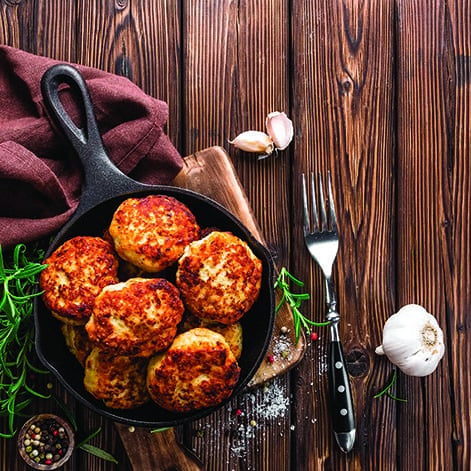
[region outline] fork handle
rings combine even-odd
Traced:
[[[338,339],[338,328],[336,323],[330,326],[335,331],[329,346],[329,377],[330,403],[332,418],[333,429],[336,440],[341,450],[347,453],[352,449],[355,439],[355,422],[352,397],[349,378],[344,357],[341,343]]]

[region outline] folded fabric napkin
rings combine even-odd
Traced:
[[[81,167],[78,159],[63,135],[51,121],[46,111],[40,88],[41,77],[48,68],[59,62],[5,46],[0,47],[0,244],[5,247],[42,238],[54,233],[70,218],[79,203],[81,187]],[[72,64],[79,70],[87,83],[104,146],[110,158],[122,171],[138,181],[153,184],[167,184],[181,169],[183,160],[163,130],[168,116],[167,104],[148,95],[126,78],[88,67]],[[74,102],[67,86],[61,93],[61,99],[73,119],[79,111],[65,105]]]

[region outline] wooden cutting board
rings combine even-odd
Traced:
[[[222,147],[212,147],[186,157],[184,167],[171,184],[190,189],[214,199],[236,215],[260,242],[265,242],[229,156]],[[166,471],[172,469],[186,471],[202,469],[202,465],[194,455],[178,443],[173,429],[151,434],[148,429],[138,429],[131,431],[127,425],[115,424],[119,433],[134,471]],[[278,312],[266,360],[261,365],[248,387],[253,388],[288,371],[302,359],[306,344],[303,336],[295,344],[293,317],[290,309],[285,303]],[[280,331],[284,326],[289,330],[286,335]],[[277,293],[277,302],[280,298],[280,293]]]

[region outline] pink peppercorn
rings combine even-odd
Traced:
[[[242,413],[242,411],[239,407],[235,412],[236,416],[240,416]]]
[[[269,363],[274,363],[274,356],[270,354],[271,355],[268,355],[267,359]]]
[[[312,332],[311,335],[311,340],[316,341],[318,338],[318,334],[316,332]]]

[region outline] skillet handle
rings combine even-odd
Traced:
[[[84,169],[84,181],[79,209],[87,209],[119,192],[132,191],[142,184],[135,181],[128,177],[117,168],[108,157],[104,148],[97,124],[91,100],[86,83],[81,74],[76,68],[67,64],[59,64],[53,66],[46,71],[41,80],[41,88],[45,104],[49,113],[55,122],[63,131],[79,157]],[[84,128],[79,128],[73,121],[61,102],[59,90],[61,84],[68,84],[74,92],[74,97],[84,119]]]

